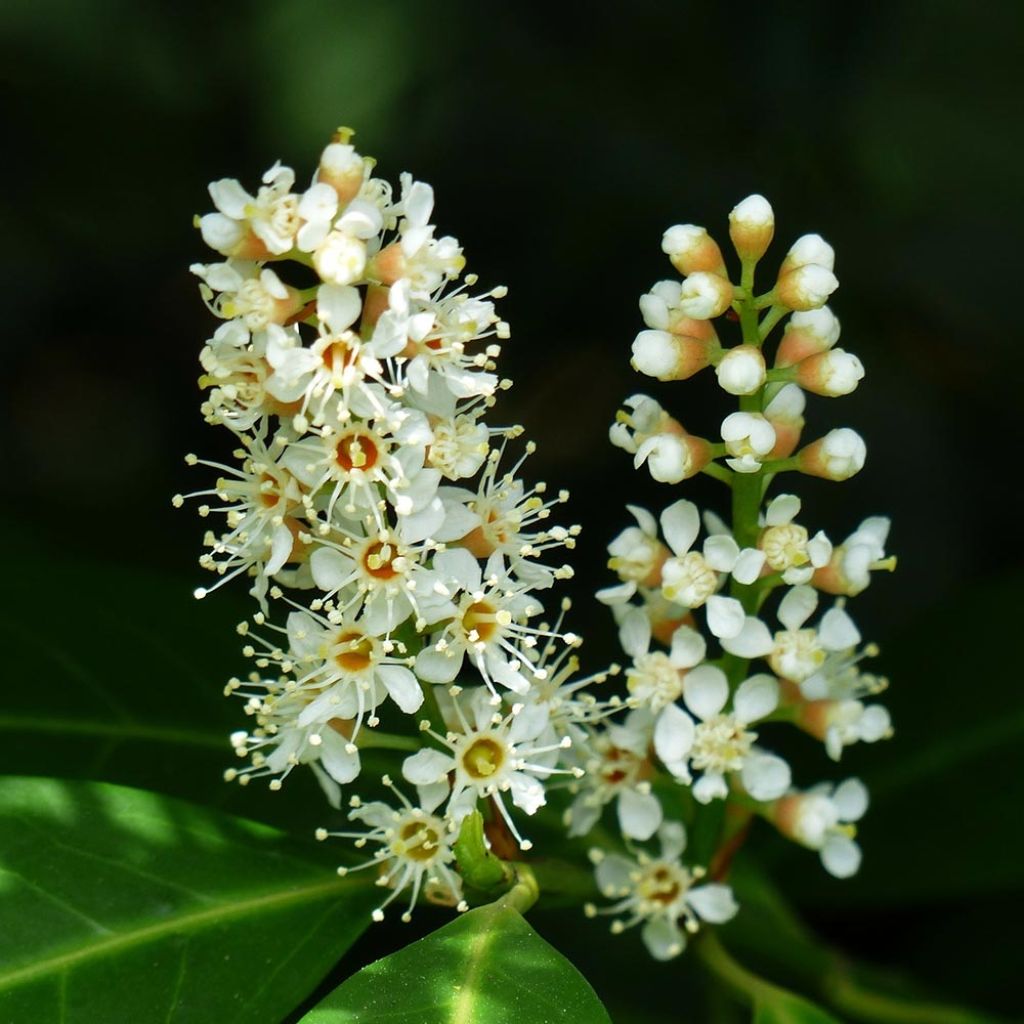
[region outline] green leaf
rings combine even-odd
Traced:
[[[515,910],[500,901],[469,912],[430,935],[363,969],[344,983],[301,1020],[303,1024],[429,1024],[610,1024],[610,1019],[588,983],[565,958],[539,936]]]
[[[838,1019],[805,999],[779,989],[775,989],[756,998],[754,1007],[753,1024],[842,1024]]]
[[[0,780],[0,1020],[70,1024],[182,1024],[229,1020],[235,1024],[276,1024],[307,995],[368,924],[376,893],[360,877],[340,879],[330,866],[270,828],[148,792],[109,785],[10,777]]]
[[[75,602],[73,614],[43,617],[39,611],[53,605],[54,576],[31,569],[31,545],[16,560],[11,572],[18,581],[17,601],[9,601],[0,625],[8,680],[0,710],[0,774],[37,775],[115,782],[164,792],[304,831],[326,822],[327,804],[310,771],[294,772],[282,794],[269,794],[264,783],[245,788],[223,782],[223,769],[238,764],[228,741],[229,732],[247,725],[240,700],[224,697],[224,682],[248,669],[234,625],[254,608],[241,593],[218,592],[200,603],[191,594],[199,578],[168,576],[119,566],[60,559],[61,589],[89,597]]]

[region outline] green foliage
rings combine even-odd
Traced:
[[[302,1024],[407,1024],[610,1024],[610,1019],[588,983],[565,958],[539,936],[514,909],[501,901],[469,912],[439,930],[353,975],[304,1018]]]
[[[242,1022],[278,1024],[309,992],[367,926],[375,894],[364,878],[339,879],[322,859],[317,860],[273,829],[147,792],[108,785],[8,777],[0,780],[0,1020],[99,1024]]]
[[[837,1018],[804,999],[781,990],[776,990],[772,993],[761,997],[755,1002],[753,1024],[840,1024]]]

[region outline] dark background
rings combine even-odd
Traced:
[[[210,208],[205,183],[233,175],[249,186],[279,157],[306,180],[332,128],[346,123],[389,180],[405,169],[435,185],[440,232],[458,235],[483,285],[508,284],[502,311],[513,327],[502,368],[517,384],[500,402],[498,419],[523,423],[540,446],[532,472],[572,491],[571,515],[586,531],[577,551],[577,630],[589,635],[593,665],[615,654],[604,611],[583,597],[607,580],[603,547],[624,522],[624,500],[665,505],[670,493],[639,474],[604,437],[620,400],[637,390],[656,393],[692,431],[713,434],[725,407],[710,378],[661,387],[628,369],[629,344],[640,325],[636,297],[672,270],[659,250],[662,230],[676,221],[703,223],[724,242],[728,209],[753,190],[769,196],[777,215],[776,261],[799,234],[818,230],[836,247],[842,344],[862,356],[869,376],[852,398],[812,401],[809,432],[851,424],[869,443],[867,469],[845,486],[799,480],[809,523],[841,539],[867,514],[891,513],[899,571],[876,582],[854,608],[866,634],[881,642],[899,734],[886,749],[855,749],[841,767],[864,774],[883,794],[864,827],[865,873],[843,886],[823,878],[806,856],[792,867],[788,891],[829,938],[881,964],[905,966],[953,997],[1016,1013],[1008,987],[1019,964],[1021,755],[1020,637],[1021,523],[1016,487],[1021,471],[1019,282],[1024,220],[1019,216],[1022,4],[952,2],[743,7],[698,3],[556,4],[238,2],[193,9],[175,3],[7,1],[0,16],[0,86],[6,118],[0,279],[4,298],[2,483],[10,546],[36,543],[38,572],[53,578],[56,615],[88,599],[88,579],[61,571],[67,555],[141,564],[172,574],[187,597],[202,528],[190,514],[171,510],[169,495],[197,485],[182,463],[183,452],[221,453],[227,446],[199,418],[196,354],[212,326],[186,267],[208,257],[190,219]],[[698,501],[720,502],[715,483],[701,480],[684,493]],[[893,778],[910,782],[886,802]]]

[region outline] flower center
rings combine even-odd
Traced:
[[[643,763],[639,757],[631,751],[621,748],[612,746],[603,755],[603,760],[600,770],[601,777],[608,786],[615,788],[635,782],[640,776]]]
[[[377,540],[370,543],[363,552],[361,562],[366,573],[376,580],[389,581],[399,575],[399,571],[393,564],[398,556],[397,548],[393,544]]]
[[[440,849],[443,825],[436,817],[418,817],[408,818],[397,826],[395,838],[391,842],[391,850],[397,856],[423,864],[428,863],[435,859]]]
[[[364,671],[374,663],[374,645],[371,638],[357,630],[348,630],[340,633],[336,639],[336,648],[335,661],[345,671],[355,673]]]
[[[487,780],[499,773],[505,764],[508,754],[508,749],[505,743],[492,735],[483,735],[475,739],[466,747],[461,756],[462,767],[468,776],[475,781]]]
[[[767,528],[761,539],[760,546],[765,554],[767,563],[774,571],[783,571],[789,568],[804,565],[808,561],[807,548],[808,535],[806,529],[796,523]]]
[[[718,575],[707,563],[702,554],[695,552],[689,552],[684,557],[668,559],[662,569],[663,593],[668,599],[689,608],[695,608],[704,604],[716,591],[718,584]]]
[[[720,714],[697,725],[690,757],[694,768],[700,770],[709,770],[720,774],[740,770],[757,734],[747,731],[732,715]]]
[[[634,666],[627,671],[627,688],[641,703],[649,703],[653,711],[658,711],[676,700],[681,695],[683,674],[671,664],[669,657],[662,652],[653,652],[636,659]]]
[[[802,682],[819,669],[826,659],[826,653],[821,647],[818,641],[817,631],[813,629],[803,629],[792,631],[781,631],[775,634],[775,647],[769,657],[769,662],[777,675],[795,682]]]
[[[494,638],[498,631],[498,611],[493,605],[486,601],[478,601],[469,605],[462,615],[462,627],[468,639],[472,642],[481,642],[486,644]]]
[[[363,433],[353,433],[340,438],[336,448],[336,464],[346,472],[354,470],[368,471],[378,464],[380,454],[377,444],[367,435]]]
[[[678,866],[661,862],[654,862],[645,869],[637,883],[637,893],[641,901],[663,907],[672,906],[689,887],[689,878],[683,869]]]

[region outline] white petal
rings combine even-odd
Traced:
[[[773,499],[766,510],[765,523],[769,527],[789,524],[799,513],[801,506],[801,501],[796,495],[782,494]]]
[[[352,572],[352,561],[331,548],[319,547],[313,552],[310,561],[313,578],[318,588],[325,591],[334,591],[345,585]]]
[[[668,861],[676,861],[686,849],[687,843],[687,835],[685,827],[681,822],[670,820],[663,823],[658,830],[658,836],[661,849],[661,859]]]
[[[810,586],[798,586],[790,589],[783,598],[778,609],[778,618],[788,630],[794,631],[800,629],[807,620],[814,612],[817,606],[818,600],[817,592]]]
[[[546,801],[543,785],[538,779],[523,772],[513,772],[510,777],[511,796],[513,804],[523,810],[528,815],[534,814]]]
[[[422,679],[431,683],[448,683],[454,680],[461,669],[464,657],[463,649],[450,649],[439,652],[432,646],[428,646],[420,651],[415,660],[415,673]]]
[[[703,555],[708,564],[714,569],[721,572],[731,572],[735,566],[740,554],[739,546],[733,537],[728,535],[717,535],[706,539],[703,548]]]
[[[446,776],[453,766],[453,761],[451,756],[435,749],[425,748],[404,760],[402,768],[403,778],[415,785],[428,785],[438,782]]]
[[[704,659],[706,652],[706,642],[703,636],[696,630],[684,625],[677,628],[671,637],[670,659],[672,666],[679,668],[691,668],[697,665]]]
[[[722,640],[722,647],[729,653],[745,658],[764,657],[774,649],[774,640],[766,625],[758,618],[747,616],[742,628],[735,637]]]
[[[595,870],[595,880],[600,891],[609,897],[623,895],[632,888],[632,876],[636,869],[635,863],[621,855],[612,853],[604,857],[598,864]]]
[[[846,822],[854,822],[860,819],[867,810],[869,802],[869,795],[867,789],[859,779],[853,778],[846,780],[837,787],[832,797],[833,802],[839,815],[840,820]]]
[[[744,787],[755,800],[768,801],[776,799],[784,794],[791,786],[791,772],[787,763],[777,755],[755,752],[746,759],[741,774]]]
[[[746,548],[741,551],[732,571],[733,577],[740,583],[748,585],[756,581],[760,575],[766,559],[765,553],[755,548]]]
[[[447,578],[457,581],[460,586],[469,591],[474,591],[480,588],[482,581],[482,574],[479,564],[470,552],[463,548],[452,548],[438,553],[434,558],[433,568]]]
[[[690,890],[686,897],[686,901],[702,919],[711,923],[723,923],[735,916],[739,908],[730,886],[722,884],[711,883],[698,886]]]
[[[649,648],[651,633],[651,624],[645,612],[639,608],[632,608],[624,617],[620,625],[619,638],[624,651],[632,657],[636,658],[646,654]]]
[[[625,789],[620,793],[617,803],[617,813],[621,830],[625,836],[642,841],[649,839],[657,829],[662,820],[662,808],[657,798],[651,793],[644,794],[632,789]]]
[[[428,813],[432,812],[446,800],[450,791],[450,787],[447,778],[438,782],[417,787],[420,807]]]
[[[667,961],[681,954],[685,948],[686,940],[685,936],[674,921],[664,916],[660,916],[650,919],[642,928],[642,940],[653,958],[660,961]]]
[[[347,740],[331,729],[327,729],[321,734],[322,740],[320,747],[320,761],[328,775],[338,783],[345,784],[354,780],[360,773],[360,761],[358,751],[349,753]]]
[[[702,720],[707,720],[720,712],[728,699],[729,689],[727,678],[724,672],[716,666],[706,664],[698,667],[686,674],[683,683],[684,698],[688,708]]]
[[[730,639],[739,635],[744,625],[746,617],[743,607],[737,599],[713,594],[706,602],[708,629],[719,639]]]
[[[360,293],[354,286],[329,283],[321,285],[317,293],[317,314],[319,319],[325,323],[332,333],[337,334],[351,326],[360,315],[362,308],[362,301]]]
[[[378,667],[377,674],[389,694],[402,711],[409,715],[416,712],[422,704],[424,699],[423,691],[412,672],[407,668],[397,665],[383,665]]]
[[[819,638],[823,647],[830,651],[840,651],[854,647],[861,641],[861,635],[851,617],[843,610],[839,608],[831,608],[822,618],[819,628]]]
[[[744,725],[765,717],[773,712],[778,705],[779,691],[777,679],[773,676],[763,673],[752,676],[739,685],[733,699],[733,706],[737,719]]]
[[[659,758],[666,764],[682,761],[688,754],[693,742],[695,725],[691,717],[675,704],[669,704],[661,711],[654,729],[654,747]]]
[[[662,512],[660,519],[662,531],[670,547],[677,556],[681,556],[690,550],[698,534],[700,527],[700,517],[696,504],[686,500],[679,500],[671,505]]]
[[[725,799],[728,794],[728,787],[722,775],[717,773],[706,771],[692,787],[693,796],[700,804],[709,804],[715,799]]]
[[[650,537],[655,537],[657,534],[657,523],[653,515],[647,510],[641,507],[633,505],[627,505],[626,508],[634,517],[643,533]]]
[[[862,859],[861,851],[857,843],[844,835],[835,834],[829,836],[820,852],[822,862],[827,871],[837,878],[848,878],[857,873]]]

